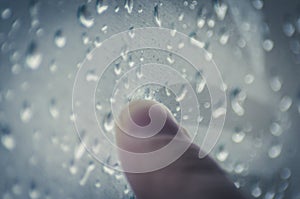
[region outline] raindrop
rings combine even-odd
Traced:
[[[103,0],[97,0],[96,5],[96,9],[98,14],[102,14],[103,13],[108,9],[108,5],[105,5],[103,2]]]
[[[26,55],[26,63],[29,68],[34,70],[38,68],[39,68],[40,65],[42,61],[42,56],[40,52],[38,52],[37,45],[35,42],[31,42],[28,47]]]
[[[86,5],[81,5],[78,9],[77,16],[80,23],[82,25],[87,28],[91,28],[94,24],[94,18],[91,14]]]
[[[193,33],[190,35],[190,39],[189,39],[191,44],[200,48],[204,48],[205,46],[205,42],[202,42],[196,39],[195,37],[195,33]]]
[[[198,28],[201,28],[199,29],[203,28],[206,22],[206,16],[208,12],[206,8],[202,7],[201,7],[198,12],[197,17],[197,24]]]
[[[57,30],[54,36],[54,41],[57,47],[62,48],[66,45],[66,37],[63,35],[62,30]]]
[[[93,70],[89,71],[88,71],[86,75],[86,81],[89,82],[94,82],[98,81],[98,77]]]
[[[226,151],[222,145],[221,148],[220,146],[216,155],[216,158],[221,162],[222,162],[226,161],[229,155],[229,152],[227,150]]]
[[[103,166],[103,172],[108,174],[112,176],[112,174],[113,176],[115,172],[116,171],[106,166]]]
[[[9,19],[12,15],[12,12],[10,8],[7,8],[3,10],[1,14],[1,18],[5,20],[5,19]]]
[[[245,170],[245,165],[241,163],[238,163],[235,167],[234,169],[235,173],[240,174],[244,172]]]
[[[202,72],[198,71],[197,71],[195,79],[196,83],[196,92],[198,93],[202,93],[203,89],[204,90],[206,83],[205,78],[204,80]]]
[[[220,36],[219,40],[220,44],[224,45],[227,44],[228,40],[229,40],[229,36],[230,36],[229,32],[225,32]]]
[[[95,185],[96,188],[100,188],[101,186],[100,180],[96,180]]]
[[[20,118],[22,122],[26,123],[30,121],[32,117],[33,114],[31,106],[27,103],[25,102],[22,107],[21,111],[20,112]]]
[[[282,128],[277,122],[273,122],[270,127],[270,131],[272,135],[276,136],[280,136],[282,133]]]
[[[40,197],[40,193],[37,189],[36,184],[35,182],[31,182],[30,188],[29,191],[29,195],[30,199],[38,199]]]
[[[234,89],[231,93],[231,106],[235,113],[239,116],[240,116],[244,115],[244,111],[245,112],[243,107],[242,106],[243,103],[246,98],[246,94],[239,89],[237,88],[238,89]]]
[[[52,99],[49,106],[49,112],[52,117],[52,118],[56,119],[58,118],[60,113],[59,110],[56,105],[56,100],[54,99]]]
[[[103,44],[102,43],[100,39],[100,37],[97,36],[94,41],[94,45],[95,47],[99,47]]]
[[[214,111],[213,109],[212,113],[213,118],[218,118],[226,114],[226,109],[223,105],[219,104],[221,105],[217,105],[216,108],[214,106]],[[210,106],[210,104],[209,103],[205,103],[204,106],[205,108],[209,108]]]
[[[87,34],[88,33],[82,33],[82,34],[81,38],[84,45],[85,45],[91,42],[90,41],[90,40]]]
[[[182,21],[184,18],[184,13],[181,13],[178,18],[178,21]]]
[[[286,36],[289,37],[293,36],[293,35],[295,32],[295,28],[293,24],[288,22],[286,23],[284,23],[283,26],[283,31]]]
[[[157,3],[154,8],[154,20],[156,24],[157,24],[160,28],[162,24],[159,13],[159,6]]]
[[[11,134],[9,133],[10,134],[5,134],[1,136],[1,140],[2,144],[6,149],[10,151],[14,149],[16,144],[15,141],[15,140]]]
[[[107,114],[106,115],[103,121],[104,130],[107,132],[109,132],[113,130],[114,126],[114,120],[113,116],[111,112],[110,112]]]
[[[11,72],[16,75],[17,73],[18,75],[21,71],[21,66],[18,64],[14,64],[11,69]]]
[[[244,79],[245,83],[248,84],[252,84],[254,81],[255,77],[251,74],[247,74]]]
[[[260,197],[262,195],[262,191],[260,187],[257,185],[256,185],[252,188],[251,192],[252,196],[256,198]]]
[[[219,19],[220,20],[224,20],[225,17],[227,12],[228,6],[221,0],[214,0],[214,9],[216,14]]]
[[[55,73],[56,72],[58,67],[57,66],[54,60],[52,60],[50,64],[49,69],[52,73]]]
[[[290,97],[286,96],[284,96],[281,100],[279,104],[279,107],[280,111],[284,112],[288,111],[292,104],[292,99]]]
[[[273,191],[268,191],[265,195],[264,199],[274,199],[275,195],[275,192]]]
[[[81,141],[78,146],[77,145],[74,151],[74,156],[75,160],[79,160],[83,155],[85,151],[85,149],[84,140],[82,140],[87,138],[83,137]]]
[[[114,69],[114,71],[116,75],[120,75],[122,71],[121,64],[120,63],[116,63]]]
[[[125,3],[124,8],[127,10],[128,14],[131,14],[133,9],[133,0],[125,0]]]
[[[82,186],[84,186],[86,183],[91,173],[96,167],[94,163],[92,162],[90,162],[88,166],[85,171],[85,172],[80,180],[79,184]]]
[[[131,39],[133,39],[135,35],[134,28],[133,26],[129,28],[129,32],[128,33]]]
[[[264,50],[268,52],[272,50],[274,46],[274,42],[272,40],[268,39],[267,38],[264,42],[263,40],[263,46]]]
[[[22,188],[20,184],[19,183],[15,183],[12,188],[12,192],[16,195],[21,195],[22,192]]]
[[[288,168],[283,168],[280,173],[280,175],[281,179],[286,180],[290,178],[291,176],[291,170]]]
[[[274,159],[280,156],[282,150],[282,146],[280,145],[275,145],[271,147],[268,152],[268,156],[272,159]]]
[[[271,77],[270,85],[272,90],[276,92],[277,92],[281,89],[282,85],[282,83],[279,77],[273,77],[272,79]]]
[[[175,61],[173,57],[173,54],[169,54],[169,56],[167,56],[167,60],[169,64],[173,64]]]
[[[235,131],[232,136],[232,141],[236,143],[241,143],[244,139],[246,135],[245,132],[238,128],[236,128]]]
[[[263,0],[252,0],[252,3],[253,7],[259,10],[263,8],[264,2],[263,4]]]
[[[185,98],[188,91],[185,85],[182,85],[178,95],[176,97],[176,101],[179,102],[183,100]]]
[[[138,66],[140,67],[137,67],[136,74],[138,79],[141,79],[143,76],[142,70],[142,66]]]

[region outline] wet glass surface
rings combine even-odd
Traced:
[[[76,74],[84,59],[90,59],[92,49],[101,47],[102,42],[111,36],[122,31],[131,30],[130,36],[134,39],[134,28],[161,27],[184,33],[190,37],[190,44],[207,50],[206,59],[215,61],[221,72],[225,85],[220,85],[227,93],[227,115],[222,135],[211,155],[226,171],[237,187],[252,198],[277,199],[283,198],[300,199],[299,141],[300,113],[300,11],[298,2],[281,0],[271,1],[256,0],[240,1],[229,0],[197,1],[138,1],[134,0],[116,1],[95,0],[81,1],[65,1],[61,0],[41,1],[16,1],[1,0],[0,5],[0,137],[0,195],[3,199],[18,198],[135,198],[122,173],[98,162],[86,151],[76,132],[73,124],[75,116],[72,110],[72,90]],[[104,130],[113,140],[113,121],[111,117],[111,107],[107,105],[112,101],[108,93],[120,77],[134,66],[152,62],[169,65],[193,83],[200,106],[200,136],[194,141],[199,144],[204,136],[201,132],[207,128],[211,115],[223,114],[221,109],[212,112],[207,87],[201,75],[194,71],[190,65],[179,57],[168,52],[148,49],[143,51],[127,52],[125,45],[119,58],[110,65],[96,93],[95,107],[97,116]],[[163,87],[150,85],[135,92],[131,99],[154,99],[167,105],[177,119],[181,117],[177,102],[186,97],[184,85],[179,85],[177,94],[180,99]],[[93,148],[106,156],[107,164],[113,167],[119,167],[114,153],[101,145],[101,140],[95,140]],[[97,81],[99,77],[92,70],[85,74],[86,83]],[[179,42],[176,47],[180,48],[187,44]],[[120,83],[126,89],[126,79]],[[141,71],[137,70],[135,75],[142,76]],[[188,116],[183,115],[182,119],[189,120]]]

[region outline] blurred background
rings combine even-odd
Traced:
[[[225,85],[222,85],[227,95],[227,116],[222,135],[217,145],[210,154],[228,174],[237,187],[251,198],[273,199],[300,199],[300,155],[299,151],[300,107],[300,3],[295,0],[208,0],[188,0],[184,1],[164,0],[157,1],[141,0],[72,0],[26,0],[18,1],[0,0],[0,182],[0,195],[3,199],[24,198],[36,199],[41,198],[64,198],[68,199],[85,198],[135,198],[122,173],[112,169],[118,166],[118,162],[111,163],[111,157],[115,155],[104,148],[99,140],[95,140],[94,148],[107,156],[107,164],[113,164],[112,167],[99,163],[86,151],[77,134],[73,123],[75,115],[72,111],[72,91],[76,73],[83,60],[89,58],[93,49],[100,47],[104,40],[119,32],[145,27],[162,27],[184,33],[190,37],[193,44],[207,50],[207,60],[213,59],[220,69]],[[97,92],[95,108],[100,122],[104,130],[113,137],[112,119],[110,107],[106,105],[111,99],[101,93],[103,85],[108,86],[134,65],[154,62],[172,66],[185,77],[192,77],[192,83],[197,90],[202,116],[200,123],[200,132],[207,127],[211,113],[209,100],[205,83],[190,70],[189,65],[170,53],[147,50],[140,52],[127,52],[123,51],[120,55],[120,59],[113,63]],[[154,99],[167,103],[168,99],[161,94],[161,90],[152,87],[139,92],[136,98]],[[86,82],[94,81],[98,78],[91,70],[86,76]],[[178,113],[170,107],[175,117]],[[201,144],[201,137],[194,141]]]

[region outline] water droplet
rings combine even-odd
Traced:
[[[196,74],[195,80],[196,82],[196,92],[198,93],[202,93],[203,89],[204,90],[206,83],[206,81],[203,76],[202,72],[198,71]]]
[[[279,107],[280,111],[284,112],[288,111],[292,104],[292,99],[290,97],[286,96],[284,96],[281,100],[279,104]]]
[[[219,19],[220,20],[224,20],[225,17],[227,12],[228,6],[221,0],[214,0],[214,9],[216,14]]]
[[[90,162],[88,166],[85,171],[85,172],[81,178],[79,182],[80,185],[83,186],[85,185],[91,173],[96,167],[94,163],[92,162]]]
[[[275,192],[273,191],[268,191],[265,195],[264,199],[274,199],[275,195]]]
[[[75,160],[79,160],[83,155],[85,152],[84,138],[85,139],[87,138],[83,137],[82,138],[81,142],[77,145],[74,151],[74,156]]]
[[[173,54],[169,54],[169,56],[167,56],[167,60],[169,64],[173,64],[175,61],[173,57]]]
[[[291,176],[291,170],[288,168],[283,168],[280,173],[280,175],[281,179],[286,180],[290,178]]]
[[[131,14],[133,9],[133,0],[125,0],[125,3],[124,8],[127,10],[128,14]]]
[[[57,47],[62,48],[66,45],[66,37],[63,35],[62,30],[57,30],[54,36],[54,41]]]
[[[236,165],[234,169],[234,172],[238,174],[240,174],[244,172],[245,170],[245,165],[243,163],[240,163],[236,164]]]
[[[263,4],[263,0],[252,0],[252,3],[253,7],[259,10],[263,8],[264,2]]]
[[[21,71],[21,66],[18,64],[14,64],[11,69],[11,72],[16,75],[17,73],[18,75]]]
[[[262,195],[262,191],[260,187],[257,185],[256,185],[252,188],[251,192],[252,196],[256,198],[260,197]]]
[[[231,95],[231,106],[235,113],[239,116],[240,116],[244,115],[244,111],[245,112],[243,107],[242,106],[243,103],[246,98],[246,94],[243,92],[238,88],[232,91],[230,97]]]
[[[116,171],[106,166],[103,166],[103,172],[108,174],[112,176],[112,174],[113,176],[115,172]]]
[[[12,190],[13,194],[17,195],[21,195],[22,193],[22,188],[20,184],[19,183],[15,183],[12,188]]]
[[[222,145],[221,148],[220,146],[216,155],[217,161],[218,159],[221,163],[222,162],[226,161],[229,155],[229,152],[226,150],[225,149]]]
[[[176,101],[179,102],[183,100],[185,98],[188,91],[185,85],[182,85],[180,89],[179,93],[176,97]]]
[[[230,36],[229,32],[225,32],[220,36],[219,40],[220,44],[224,45],[227,44],[228,41]]]
[[[271,77],[270,85],[271,89],[276,92],[277,92],[281,89],[282,85],[282,83],[279,77],[273,77],[272,79]]]
[[[203,28],[206,22],[206,16],[208,12],[206,8],[205,7],[201,7],[198,12],[197,15],[197,24],[198,28],[201,28],[199,29]]]
[[[106,115],[103,122],[104,130],[107,132],[109,132],[113,130],[114,126],[114,120],[113,116],[111,112],[110,112],[107,114]]]
[[[289,37],[293,36],[293,35],[295,32],[295,28],[293,24],[288,22],[286,23],[284,23],[283,26],[283,31],[286,36]]]
[[[12,150],[14,149],[16,144],[15,141],[15,140],[11,134],[5,134],[1,136],[1,140],[2,144],[6,149],[11,151]]]
[[[137,67],[136,74],[138,79],[141,79],[143,76],[142,70],[142,66],[138,66],[140,67]]]
[[[42,54],[39,52],[38,51],[37,44],[35,42],[31,42],[28,47],[26,54],[26,63],[29,68],[34,70],[38,68],[39,68],[40,65],[42,61]]]
[[[12,12],[10,8],[7,8],[3,10],[1,14],[1,18],[5,20],[5,19],[9,19],[12,15]]]
[[[54,60],[53,60],[50,62],[49,69],[51,72],[51,73],[55,73],[56,72],[58,67],[57,66]]]
[[[56,100],[54,99],[52,99],[49,106],[49,112],[52,117],[52,118],[56,119],[58,118],[60,114],[59,110],[56,105]]]
[[[40,193],[36,186],[36,183],[35,182],[31,182],[30,188],[29,191],[29,195],[30,199],[38,199],[40,197]]]
[[[264,42],[263,40],[263,46],[264,50],[268,52],[272,50],[274,46],[274,42],[272,40],[268,39],[267,38]]]
[[[88,71],[86,75],[86,81],[89,82],[97,82],[99,77],[97,76],[93,70],[89,71]]]
[[[122,71],[121,64],[120,63],[116,63],[114,69],[114,71],[116,75],[120,75]]]
[[[184,13],[181,13],[178,18],[178,21],[182,21],[184,18]]]
[[[157,3],[154,7],[154,22],[155,22],[157,26],[161,27],[162,24],[159,13],[159,6]]]
[[[94,18],[91,14],[86,5],[81,5],[78,9],[77,16],[80,23],[82,25],[87,28],[91,28],[94,24]]]
[[[101,186],[100,180],[96,180],[95,185],[96,188],[100,188]]]
[[[108,9],[108,5],[105,5],[103,1],[104,0],[97,0],[96,5],[96,9],[98,14],[102,14],[103,13]]]
[[[191,34],[190,37],[190,42],[191,44],[200,48],[204,48],[205,46],[205,42],[202,42],[198,40],[195,38],[195,34]]]
[[[268,156],[273,159],[274,159],[280,156],[282,150],[282,146],[280,145],[275,145],[271,147],[268,152]]]
[[[23,105],[23,106],[20,112],[20,118],[22,122],[26,123],[30,121],[32,117],[33,114],[31,106],[27,103],[25,102]]]
[[[251,74],[247,74],[244,79],[245,83],[248,84],[252,84],[254,81],[255,77]]]
[[[276,136],[280,136],[282,133],[282,128],[277,122],[273,122],[270,127],[270,131],[272,135]]]
[[[236,127],[234,134],[233,132],[232,138],[233,142],[237,143],[241,143],[244,139],[246,135],[245,132],[244,133],[241,129],[237,128]]]

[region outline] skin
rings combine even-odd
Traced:
[[[190,199],[243,199],[245,198],[226,177],[225,174],[213,160],[208,156],[202,159],[198,159],[199,147],[193,143],[184,154],[178,159],[166,167],[155,171],[144,173],[131,173],[125,172],[127,178],[138,199],[183,199],[181,198]],[[180,136],[178,142],[187,142],[189,137],[185,130],[178,125],[173,117],[165,107],[161,106],[161,110],[157,111],[166,111],[167,115],[166,123],[159,133],[150,138],[146,138],[142,139],[131,136],[127,134],[123,131],[125,127],[131,131],[135,131],[125,111],[121,112],[119,124],[115,125],[117,145],[121,148],[125,150],[137,153],[143,153],[156,150],[164,146],[170,142],[178,131]],[[148,112],[151,106],[158,103],[152,101],[138,100],[140,101],[131,102],[127,108],[129,108],[130,115],[133,121],[140,126],[145,126],[151,122]],[[129,161],[120,154],[120,160],[122,165],[130,166],[132,163],[137,164],[137,162]],[[144,133],[142,132],[134,132],[137,133]],[[144,165],[140,164],[141,168]]]

